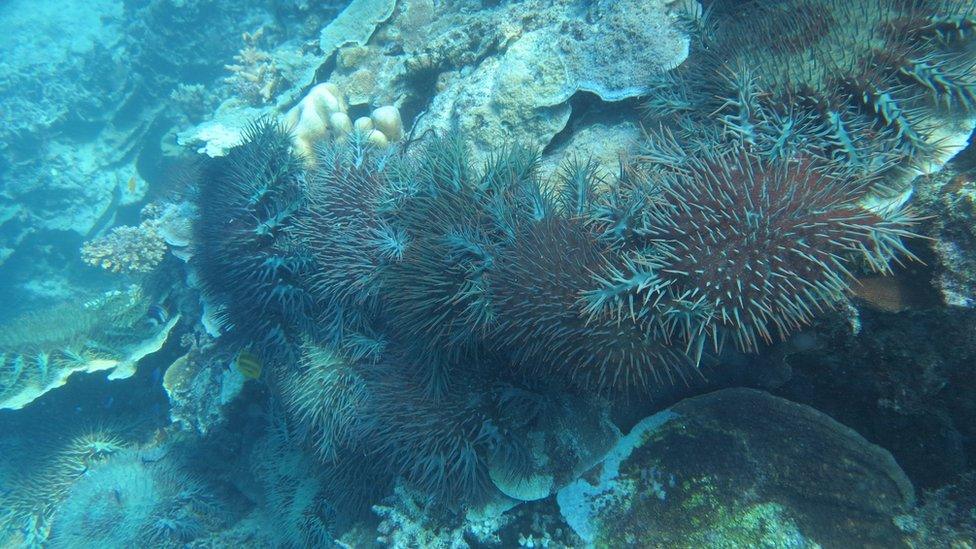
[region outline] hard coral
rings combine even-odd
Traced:
[[[264,27],[253,33],[242,33],[242,39],[245,45],[234,58],[235,64],[225,65],[225,69],[231,72],[231,76],[225,78],[224,81],[233,86],[238,95],[252,104],[262,104],[269,103],[285,82],[280,69],[276,64],[274,57],[266,51],[259,49],[258,45],[264,33]]]
[[[361,117],[353,121],[348,114],[348,104],[342,91],[333,83],[322,83],[311,88],[306,96],[285,115],[285,125],[293,133],[296,148],[310,166],[316,159],[315,148],[317,144],[327,144],[331,141],[344,141],[350,134],[357,134],[373,146],[382,148],[402,139],[404,135],[402,120],[398,109],[391,105],[382,106],[373,110],[369,117]]]
[[[160,235],[153,224],[149,222],[144,222],[138,226],[117,226],[105,236],[86,242],[81,249],[82,260],[87,264],[117,273],[144,273],[153,271],[163,259],[168,249],[166,242]]]

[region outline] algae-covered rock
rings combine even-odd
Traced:
[[[613,448],[590,478],[581,479],[561,490],[557,497],[563,515],[582,538],[596,547],[895,547],[903,545],[902,536],[892,519],[914,505],[914,488],[889,453],[818,411],[753,389],[729,389],[683,401],[668,410],[643,420]]]

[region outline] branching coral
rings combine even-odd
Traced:
[[[87,264],[117,273],[144,273],[153,271],[163,259],[168,249],[165,240],[161,237],[153,223],[147,221],[137,226],[120,226],[113,229],[105,236],[86,242],[81,249],[82,258]]]
[[[253,33],[242,33],[242,39],[245,45],[238,54],[234,56],[235,63],[224,67],[233,74],[224,79],[228,84],[232,85],[238,95],[244,99],[254,104],[264,104],[270,102],[281,87],[284,81],[280,68],[276,64],[272,55],[260,49],[258,45],[264,34],[264,27]]]
[[[439,520],[445,517],[432,516],[432,501],[421,494],[402,486],[397,486],[392,497],[382,504],[373,507],[374,512],[382,519],[377,529],[379,534],[377,541],[391,548],[404,549],[412,547],[421,547],[439,549],[466,549],[479,542],[491,545],[499,543],[498,536],[494,534],[509,521],[508,517],[498,517],[493,520],[484,520],[479,523],[467,517],[455,516],[448,520]]]

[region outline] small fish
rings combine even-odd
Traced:
[[[131,194],[135,194],[137,187],[137,177],[134,173],[128,181],[126,187],[130,195]]]
[[[151,322],[155,325],[161,325],[166,323],[169,318],[168,310],[162,305],[158,304],[154,304],[149,307],[147,314]]]
[[[263,366],[260,358],[254,354],[248,351],[241,351],[238,355],[234,362],[235,369],[248,379],[258,379],[261,374]]]

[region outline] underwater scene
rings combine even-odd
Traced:
[[[976,4],[972,0],[0,0],[0,548],[873,548],[976,549]]]

